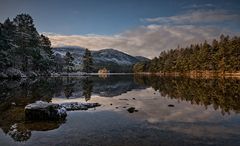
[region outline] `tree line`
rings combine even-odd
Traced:
[[[74,58],[70,52],[67,52],[63,58],[58,55],[54,55],[49,38],[43,35],[38,33],[33,21],[33,18],[28,14],[21,14],[12,19],[11,21],[8,17],[3,23],[0,23],[0,78],[12,78],[21,77],[21,75],[31,76],[46,75],[50,75],[51,72],[74,72]],[[91,53],[87,48],[85,54],[83,58],[84,65],[83,70],[86,72],[92,72],[92,60]]]
[[[214,39],[210,44],[206,40],[204,43],[196,44],[192,44],[188,47],[184,48],[180,48],[180,47],[166,51],[161,52],[159,56],[154,58],[148,62],[138,63],[134,65],[133,70],[135,72],[154,72],[152,73],[161,72],[163,73],[168,72],[177,72],[200,71],[229,72],[235,72],[240,70],[240,37],[235,36],[231,38],[228,36],[221,35],[219,40]]]
[[[50,69],[54,62],[53,59],[53,53],[51,49],[51,43],[49,39],[45,36],[38,33],[34,25],[33,20],[31,16],[27,14],[20,14],[15,17],[12,21],[8,18],[2,23],[0,23],[0,71],[2,72],[8,68],[12,67],[21,71],[24,72],[32,71],[45,73]]]

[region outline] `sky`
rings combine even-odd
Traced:
[[[28,13],[33,17],[35,26],[40,33],[49,37],[53,47],[64,46],[78,46],[88,48],[91,50],[97,50],[107,48],[114,48],[132,55],[139,55],[151,58],[159,55],[161,51],[177,48],[177,46],[184,47],[193,43],[202,42],[205,40],[210,41],[215,38],[219,38],[220,34],[224,34],[232,36],[240,34],[240,0],[148,0],[0,0],[0,22],[3,22],[7,18],[13,19],[17,14],[24,13]]]

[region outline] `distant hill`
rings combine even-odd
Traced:
[[[91,51],[91,52],[93,59],[94,70],[95,72],[102,68],[106,68],[112,72],[132,72],[132,69],[133,65],[139,62],[149,61],[149,59],[141,56],[132,56],[123,52],[113,49],[102,49],[104,50],[95,51]],[[54,48],[53,49],[54,54],[59,56],[60,54],[63,58],[66,53],[66,52],[70,52],[73,55],[74,59],[73,63],[81,69],[82,63],[82,58],[85,52],[85,49],[80,47],[68,46],[64,47],[60,47]]]
[[[136,57],[139,61],[144,62],[150,61],[151,60],[147,58],[142,56],[135,56],[135,59]]]

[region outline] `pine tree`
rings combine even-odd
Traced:
[[[68,72],[72,71],[72,67],[75,65],[73,63],[74,59],[71,53],[69,52],[67,52],[64,58],[67,68],[67,72]]]
[[[92,68],[93,63],[91,53],[87,48],[85,51],[85,53],[83,57],[83,71],[89,73],[93,71],[93,66]]]
[[[0,37],[0,60],[1,68],[5,68],[11,66],[13,63],[14,65],[14,56],[17,54],[14,54],[15,50],[17,46],[15,45],[14,38],[16,34],[15,35],[16,28],[10,20],[8,17],[3,24],[1,24]]]
[[[53,54],[51,46],[51,42],[50,42],[49,38],[43,35],[40,35],[41,48],[43,48],[46,53],[50,56]]]
[[[5,20],[3,24],[0,22],[0,62],[1,72],[5,72],[10,66],[21,71],[28,73],[28,71],[34,71],[39,73],[42,72],[48,73],[52,69],[53,63],[53,54],[50,40],[46,37],[42,35],[39,35],[34,25],[33,20],[31,16],[27,14],[20,14],[15,17],[12,22],[9,18]]]
[[[16,18],[13,19],[13,23],[16,27],[16,43],[19,47],[16,51],[16,53],[20,56],[21,62],[21,67],[23,71],[27,71],[31,69],[30,66],[32,58],[32,54],[34,54],[35,53],[33,48],[36,48],[39,44],[39,35],[33,23],[33,20],[31,16],[27,14],[19,14],[21,15],[17,15]]]
[[[143,69],[143,64],[136,64],[133,68],[133,72],[178,72],[201,71],[208,71],[221,72],[224,74],[225,71],[230,72],[235,72],[239,71],[240,61],[239,49],[240,43],[240,37],[235,37],[231,38],[228,36],[221,35],[219,41],[215,40],[214,39],[210,45],[206,40],[204,43],[196,44],[191,44],[190,47],[173,49],[168,51],[163,51],[158,58],[154,58],[145,64]]]
[[[57,72],[62,72],[64,67],[65,60],[62,58],[60,54],[56,54],[54,57],[54,71]]]

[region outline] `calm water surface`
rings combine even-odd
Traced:
[[[211,145],[240,146],[240,80],[232,79],[199,79],[145,76],[129,76],[99,76],[63,78],[47,78],[32,80],[11,81],[3,80],[0,83],[0,146],[16,146],[20,145],[49,146],[65,146],[69,145],[98,146],[136,146],[140,145],[153,146]],[[36,102],[34,101],[41,100],[57,103],[77,101],[78,102],[99,102],[102,106],[86,111],[80,111],[68,112],[67,118],[63,121],[33,122],[25,121],[24,114],[24,107],[29,103]],[[130,108],[134,110],[127,110]]]

